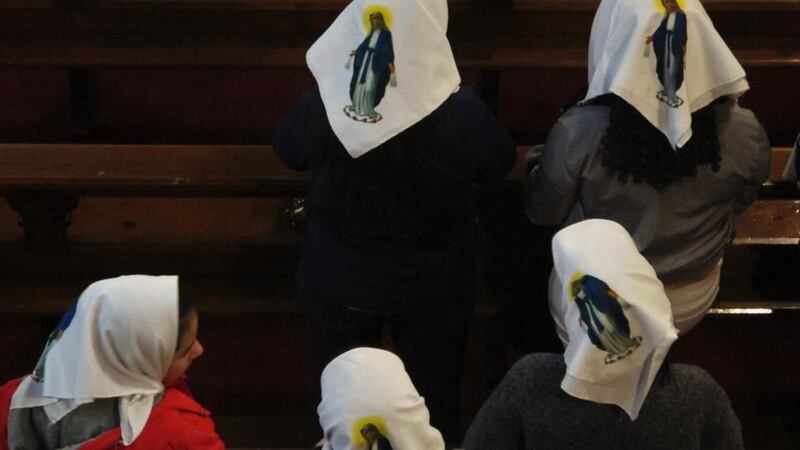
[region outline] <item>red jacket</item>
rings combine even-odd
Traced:
[[[143,430],[131,446],[126,447],[122,444],[120,427],[113,429],[101,435],[82,446],[78,450],[104,450],[123,449],[139,450],[180,449],[225,450],[225,445],[216,433],[209,413],[193,399],[183,378],[167,388],[162,399],[153,409]],[[11,400],[22,379],[11,380],[0,388],[0,450],[8,450],[7,426]]]

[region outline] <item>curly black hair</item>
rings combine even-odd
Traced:
[[[635,108],[616,95],[605,95],[589,103],[607,105],[611,110],[610,119],[600,150],[603,165],[610,176],[616,176],[620,182],[626,183],[630,180],[637,184],[645,182],[658,190],[663,190],[682,177],[696,177],[698,166],[707,165],[716,173],[720,170],[721,156],[715,111],[718,104],[724,101],[724,97],[699,110],[692,114],[692,137],[687,144],[674,151],[665,135],[646,120]]]

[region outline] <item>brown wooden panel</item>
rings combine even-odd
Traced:
[[[177,196],[210,196],[239,197],[273,195],[287,195],[280,189],[289,189],[301,194],[310,179],[307,173],[293,171],[283,166],[271,146],[183,145],[94,145],[71,144],[0,144],[0,158],[6,163],[0,166],[0,190],[29,189],[65,190],[91,195],[109,196],[123,194],[138,196],[157,196],[158,191]],[[769,182],[779,183],[790,152],[790,148],[774,148]],[[522,146],[517,148],[517,161],[507,180],[520,183],[525,175],[524,158],[530,146]]]
[[[59,7],[58,0],[5,0],[0,3],[0,10],[37,10],[56,9]]]
[[[12,210],[4,198],[0,196],[0,243],[19,242],[22,238],[23,231],[19,224],[19,218],[18,213]]]
[[[133,273],[177,274],[186,275],[262,276],[271,279],[275,277],[290,277],[294,274],[299,255],[299,241],[296,235],[272,236],[265,242],[185,243],[136,243],[114,242],[88,243],[70,240],[66,251],[39,253],[26,251],[22,243],[0,245],[0,273],[12,276],[37,276],[43,279],[80,275],[96,277],[107,277]]]
[[[800,394],[800,386],[795,382],[800,374],[800,347],[794,344],[798,338],[797,315],[792,314],[765,315],[727,316],[708,317],[695,329],[677,341],[671,356],[675,361],[693,363],[705,368],[719,381],[730,397],[737,411],[779,411],[796,410],[791,399]],[[766,351],[765,347],[781,351]]]
[[[35,39],[14,38],[0,42],[0,66],[27,67],[225,67],[260,68],[276,67],[302,69],[305,65],[304,55],[312,40],[304,40],[288,48],[289,42],[276,43],[274,39],[223,37],[142,36],[112,35],[49,40],[42,37]],[[535,42],[509,43],[507,38],[499,38],[493,42],[479,39],[454,41],[453,46],[457,61],[461,67],[502,69],[519,68],[547,68],[582,69],[586,67],[586,41],[563,43],[559,37],[537,37]],[[761,39],[759,48],[747,48],[734,41],[729,43],[745,68],[795,66],[800,64],[800,48],[791,42],[797,38],[779,40]],[[526,45],[542,45],[535,49]]]
[[[70,239],[83,242],[126,242],[130,243],[155,242],[185,243],[200,242],[208,243],[219,242],[235,243],[264,242],[275,236],[291,236],[294,232],[290,229],[284,213],[288,200],[284,199],[264,198],[259,199],[241,198],[228,199],[220,198],[84,198],[72,215],[72,224],[69,230]]]
[[[9,144],[0,146],[0,159],[5,163],[0,166],[0,189],[6,191],[20,188],[65,190],[80,193],[91,193],[107,195],[124,194],[143,196],[161,195],[242,196],[284,195],[288,192],[302,192],[308,180],[307,174],[300,174],[283,166],[271,148],[266,146],[146,146]]]
[[[761,200],[751,205],[745,213],[736,220],[736,237],[733,243],[741,245],[764,244],[773,245],[777,244],[794,245],[800,243],[800,200]]]
[[[501,76],[500,107],[499,119],[512,134],[518,143],[543,143],[553,124],[557,121],[562,109],[577,99],[578,92],[586,85],[586,70],[541,69],[543,70],[511,70],[503,71]]]
[[[795,86],[797,82],[792,80],[800,80],[800,66],[778,68],[748,68],[748,79],[752,89],[742,97],[741,102],[744,106],[752,108],[764,125],[774,146],[786,146],[793,145],[800,128],[797,105],[800,105],[800,90]]]
[[[270,138],[272,129],[293,104],[299,95],[314,83],[310,73],[303,69],[265,70],[143,70],[109,69],[96,72],[97,98],[95,128],[96,138],[102,141],[146,143],[202,143],[265,144]]]
[[[773,150],[771,164],[769,179],[772,183],[784,182],[783,174],[785,170],[792,152],[792,148],[774,148]]]
[[[149,34],[158,33],[200,35],[213,34],[259,36],[255,41],[265,45],[271,36],[279,38],[268,45],[304,49],[329,25],[343,5],[335,1],[269,2],[248,2],[244,4],[230,4],[238,2],[163,2],[156,6],[151,2],[100,3],[110,10],[122,5],[133,6],[124,10],[124,14],[104,14],[97,20],[87,21],[104,34]],[[493,49],[537,47],[541,49],[572,47],[584,48],[587,41],[597,1],[570,2],[526,0],[515,2],[513,7],[470,1],[450,1],[451,15],[449,35],[458,55],[475,44],[489,44]],[[734,48],[797,47],[791,42],[799,36],[796,25],[800,12],[794,3],[777,2],[713,2],[706,4],[717,27],[727,39],[739,39],[731,44]],[[214,9],[214,20],[207,24],[208,15],[203,13]],[[194,47],[201,49],[210,47],[201,40]],[[181,42],[162,35],[162,41],[177,43]],[[228,43],[237,46],[235,40]]]
[[[0,130],[0,142],[11,142],[23,140],[35,141],[59,139],[68,142],[69,131],[70,99],[68,74],[66,70],[50,69],[0,69]]]
[[[271,278],[266,274],[243,276],[239,274],[217,274],[209,276],[181,275],[182,289],[201,313],[211,315],[233,315],[266,314],[273,316],[297,317],[301,313],[301,307],[295,300],[295,291],[292,277]],[[95,281],[109,277],[109,275],[75,274],[74,275],[63,273],[54,277],[43,277],[33,274],[26,276],[0,276],[0,318],[4,314],[12,314],[38,316],[57,316],[67,309],[71,303],[88,286]],[[145,271],[152,274],[169,272]]]
[[[0,319],[0,342],[4,342],[3,356],[0,360],[0,385],[11,379],[26,375],[31,372],[42,350],[46,333],[44,329],[41,317],[36,315],[15,315],[1,314]]]
[[[10,34],[0,45],[0,64],[14,65],[96,66],[302,67],[304,50],[327,27],[344,4],[338,1],[313,0],[303,1],[126,1],[85,1],[90,6],[77,11],[11,11],[0,18],[0,28]],[[464,1],[452,2],[450,36],[461,66],[498,67],[574,67],[585,64],[585,50],[597,1],[558,1],[524,0],[508,6],[489,7],[481,2]],[[716,25],[746,66],[797,64],[800,10],[794,3],[777,0],[768,2],[706,2]]]

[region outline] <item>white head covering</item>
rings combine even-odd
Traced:
[[[575,224],[560,231],[553,239],[554,277],[551,281],[550,306],[566,350],[564,355],[567,371],[560,387],[571,396],[596,402],[618,405],[634,420],[672,343],[677,339],[677,331],[673,325],[670,303],[654,270],[638,251],[631,237],[621,225],[608,220],[592,219]]]
[[[725,95],[739,95],[749,89],[744,70],[718,33],[699,0],[676,0],[683,12],[667,14],[660,0],[602,0],[592,26],[589,55],[589,88],[586,100],[608,93],[614,93],[636,108],[650,123],[665,134],[673,148],[682,147],[691,137],[691,113],[703,108],[715,99]],[[646,43],[646,38],[655,36],[653,43]],[[671,85],[676,89],[673,96],[669,95]],[[681,54],[685,42],[685,57]],[[657,73],[657,68],[662,67],[661,74]]]
[[[458,89],[460,78],[450,46],[446,36],[448,13],[446,0],[354,0],[339,16],[325,33],[312,45],[307,54],[307,63],[317,82],[331,127],[351,156],[357,158],[407,129],[430,114]],[[373,29],[370,24],[371,14],[381,14],[385,29]],[[393,73],[388,69],[391,63],[395,68]]]
[[[46,353],[43,380],[37,382],[30,376],[26,377],[12,398],[11,409],[27,408],[43,406],[52,422],[56,422],[82,404],[90,403],[97,398],[119,398],[119,414],[123,443],[128,446],[136,439],[144,427],[154,405],[154,398],[164,390],[162,380],[168,369],[175,353],[178,336],[178,278],[174,276],[125,276],[93,283],[82,294],[77,303],[74,318]]]
[[[404,368],[402,361],[395,355],[387,351],[371,348],[357,348],[341,355],[328,364],[321,376],[322,400],[318,408],[319,419],[327,440],[323,450],[369,450],[360,431],[372,424],[389,444],[393,450],[445,450],[441,433],[429,424],[429,413],[422,398],[417,392]]]

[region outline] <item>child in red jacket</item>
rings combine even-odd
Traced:
[[[126,276],[97,282],[88,287],[64,316],[48,341],[40,361],[31,375],[10,382],[0,388],[0,450],[14,450],[31,448],[97,450],[125,447],[135,449],[225,449],[224,444],[216,433],[209,413],[193,400],[182,376],[193,360],[203,354],[203,348],[197,339],[198,319],[196,310],[185,300],[179,300],[178,277]]]

